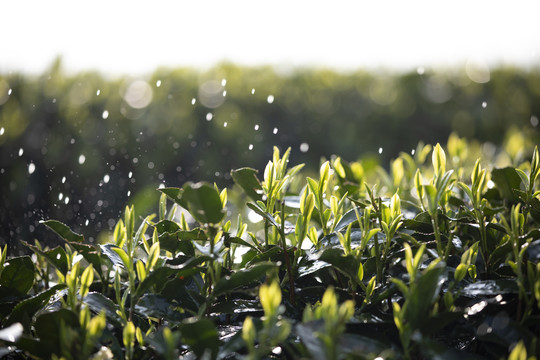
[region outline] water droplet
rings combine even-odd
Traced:
[[[382,154],[383,150],[383,148],[381,147],[379,147],[378,152],[380,154]]]
[[[29,162],[28,169],[28,174],[30,174],[34,173],[36,166],[35,168],[35,164],[31,162],[30,164]]]
[[[415,149],[412,149],[411,151],[411,155],[415,155]]]
[[[257,131],[259,130],[259,125],[258,124],[254,126],[254,130]]]
[[[225,86],[227,82],[227,80],[226,79],[222,79],[221,84],[221,86]]]
[[[149,162],[147,166],[148,166],[149,169],[153,169],[155,165],[153,162]]]
[[[20,156],[22,156],[24,152],[24,149],[22,148],[20,148],[18,154]]]
[[[12,93],[12,91],[11,87],[8,91],[8,95],[9,97]]]
[[[160,87],[161,85],[161,80],[157,80],[156,83],[156,87]]]
[[[5,131],[4,127],[1,127],[0,130],[0,136],[2,136],[5,132]]]
[[[59,193],[58,197],[59,198],[57,199],[61,201],[63,198],[63,193]]]
[[[206,118],[207,121],[211,121],[213,117],[213,114],[211,113],[207,113]]]
[[[227,127],[228,123],[226,122],[225,121],[223,126],[226,127]]]
[[[87,160],[86,159],[85,155],[81,154],[78,159],[79,164],[82,164],[80,165],[85,164],[83,163]]]
[[[300,151],[304,153],[308,151],[309,149],[309,144],[308,144],[304,142],[300,146]]]
[[[274,101],[274,97],[273,95],[269,95],[267,98],[267,102],[270,104],[272,104]]]
[[[224,98],[226,96],[227,92],[225,89],[222,94]]]
[[[539,124],[539,120],[537,116],[533,115],[532,117],[531,115],[530,122],[533,127],[535,127]],[[0,130],[0,134],[2,133]]]
[[[277,134],[278,132],[278,128],[277,127],[273,129],[273,134]]]
[[[109,112],[106,110],[104,110],[102,114],[102,118],[105,119],[107,119],[109,115]]]
[[[250,152],[253,148],[253,144],[249,144],[248,150],[249,148]]]
[[[425,69],[422,67],[418,67],[417,70],[417,74],[422,75],[425,73]]]
[[[482,108],[484,108],[484,110],[487,106],[487,102],[485,101],[483,102],[482,103]]]
[[[131,170],[128,175],[128,178],[132,178],[133,174]]]
[[[70,198],[66,196],[64,200],[64,202],[67,206],[68,202],[69,204]]]
[[[256,93],[255,92],[255,88],[252,88],[251,93],[252,94]]]
[[[67,182],[66,181],[66,177],[64,176],[61,181],[63,183]]]
[[[191,103],[193,105],[195,105],[196,101],[195,97],[194,99],[193,97]]]
[[[73,137],[70,141],[70,144],[74,144],[76,141]]]
[[[85,226],[88,226],[89,224],[89,219],[86,219],[85,224]]]
[[[165,184],[161,183],[158,187],[160,189],[161,189],[165,188]]]
[[[131,194],[131,191],[128,191],[127,194],[128,198]]]
[[[104,184],[105,183],[108,183],[110,179],[110,176],[107,174],[106,174],[103,179]]]
[[[100,94],[100,90],[99,88],[96,92],[96,96],[99,96]]]

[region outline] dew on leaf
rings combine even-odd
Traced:
[[[34,163],[30,162],[32,163],[29,163],[28,168],[28,174],[33,174],[35,170],[35,168],[36,168]]]
[[[81,165],[85,163],[86,159],[85,155],[81,154],[78,159],[79,164],[81,164]]]

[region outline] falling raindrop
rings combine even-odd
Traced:
[[[191,103],[193,105],[195,105],[196,101],[196,99],[194,98],[192,98]]]
[[[148,166],[149,169],[153,169],[155,165],[153,162],[149,162],[147,166]]]
[[[537,116],[533,115],[532,117],[531,115],[530,122],[533,127],[535,127],[539,124],[539,120]],[[0,133],[1,135],[1,131]]]
[[[255,88],[252,88],[251,93],[252,94],[256,93],[255,92]]]
[[[484,110],[487,106],[487,102],[485,101],[483,102],[482,103],[482,108],[484,108]]]
[[[422,67],[418,67],[417,70],[417,74],[422,75],[425,73],[425,69]]]
[[[100,90],[99,88],[96,92],[96,96],[99,96],[100,94]]]
[[[81,165],[85,163],[86,159],[85,155],[81,154],[78,159],[79,164],[81,164]]]
[[[415,149],[412,149],[411,151],[411,155],[415,155]]]
[[[254,130],[257,131],[259,130],[259,125],[258,124],[254,126]]]
[[[161,80],[157,80],[156,83],[156,87],[160,87],[161,85]]]
[[[89,225],[89,221],[90,220],[86,219],[85,224],[85,226],[88,226]]]
[[[4,127],[1,127],[0,130],[0,136],[2,136],[5,132],[5,131]]]
[[[225,89],[222,94],[224,98],[226,96],[227,92]]]
[[[70,141],[70,144],[74,144],[76,141],[73,137]]]
[[[274,101],[274,97],[273,95],[269,95],[267,98],[267,102],[270,104],[272,104]]]
[[[380,154],[382,154],[383,150],[383,148],[381,147],[379,147],[378,152]]]
[[[226,79],[222,79],[221,84],[221,86],[225,86],[227,82],[227,80]]]
[[[68,202],[69,204],[70,198],[66,196],[64,200],[64,202],[67,206]]]
[[[131,170],[128,174],[128,178],[132,178],[133,174]]]
[[[61,201],[63,198],[63,193],[59,193],[58,197],[59,198],[57,199]]]
[[[107,119],[109,115],[109,112],[106,110],[104,110],[102,114],[102,118],[105,119]]]
[[[300,146],[300,151],[304,153],[308,151],[309,149],[309,144],[308,144],[304,142]]]
[[[131,194],[131,191],[128,191],[127,194],[128,198]]]
[[[249,144],[248,150],[249,148],[250,152],[253,148],[253,144]]]
[[[64,176],[61,181],[63,183],[67,182],[66,181],[66,177]]]
[[[213,114],[211,113],[207,113],[206,118],[207,121],[211,121],[213,117]]]
[[[22,156],[24,152],[23,148],[20,148],[18,154],[20,156]]]
[[[105,183],[108,183],[110,179],[110,176],[107,174],[106,174],[103,179],[104,184]]]
[[[29,162],[28,169],[28,173],[30,174],[34,173],[35,169],[35,164],[31,162],[30,164]]]
[[[278,132],[278,128],[277,127],[273,129],[273,134],[277,134]]]
[[[12,93],[12,91],[11,87],[8,91],[8,95],[9,97]]]
[[[228,123],[226,122],[225,121],[223,126],[226,127],[227,127]]]

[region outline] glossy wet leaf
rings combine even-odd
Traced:
[[[495,296],[501,294],[505,294],[518,293],[518,288],[516,282],[512,280],[501,279],[497,280],[491,280],[479,281],[467,285],[460,290],[463,295],[474,297],[483,296]]]
[[[155,294],[146,294],[140,298],[135,306],[135,310],[141,315],[145,317],[160,318],[169,321],[179,322],[184,316],[179,312],[174,309],[174,305],[172,304],[166,299],[159,295]]]
[[[516,190],[520,190],[521,182],[521,178],[515,168],[509,167],[499,169],[493,169],[491,174],[492,180],[496,185],[502,197],[509,200],[513,201],[517,201],[518,199],[516,192]]]
[[[35,270],[34,264],[29,256],[11,258],[4,263],[4,268],[0,276],[0,298],[1,298],[10,294],[25,295],[32,287],[34,282]]]
[[[220,222],[224,216],[221,199],[219,194],[213,186],[205,183],[187,183],[183,188],[182,200],[186,202],[187,207],[193,217],[199,222],[203,224],[210,223],[215,224]]]
[[[39,222],[45,225],[59,235],[63,240],[70,242],[84,242],[84,236],[76,233],[71,230],[68,226],[61,222],[56,220],[46,220]]]
[[[207,350],[210,359],[215,359],[217,355],[219,347],[221,343],[218,336],[217,331],[212,321],[205,319],[200,319],[200,320],[192,318],[191,321],[186,322],[179,326],[179,329],[181,333],[181,338],[182,342],[189,346],[196,356],[201,357]]]
[[[48,250],[40,250],[37,246],[24,242],[21,243],[33,251],[33,252],[42,256],[52,265],[59,271],[64,275],[66,275],[68,268],[68,260],[64,249],[60,247],[56,247],[52,249]]]

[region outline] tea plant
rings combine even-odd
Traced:
[[[336,157],[322,163],[316,176],[303,176],[302,165],[289,167],[290,148],[283,153],[276,148],[260,180],[255,169],[243,168],[230,172],[236,185],[226,190],[204,182],[160,189],[159,213],[140,218],[129,205],[104,244],[92,244],[57,220],[42,221],[64,241],[63,246],[48,249],[39,242],[23,242],[31,255],[8,256],[6,246],[0,250],[0,354],[10,358],[67,359],[176,359],[181,357],[213,359],[311,358],[315,359],[488,358],[532,359],[540,356],[537,338],[540,331],[540,191],[538,187],[539,159],[536,147],[529,161],[514,167],[494,168],[466,156],[467,143],[453,135],[447,147],[419,145],[414,155],[402,154],[392,162],[388,172],[382,168],[375,169],[362,162],[348,162]],[[262,218],[261,223],[245,223],[251,211]]]

